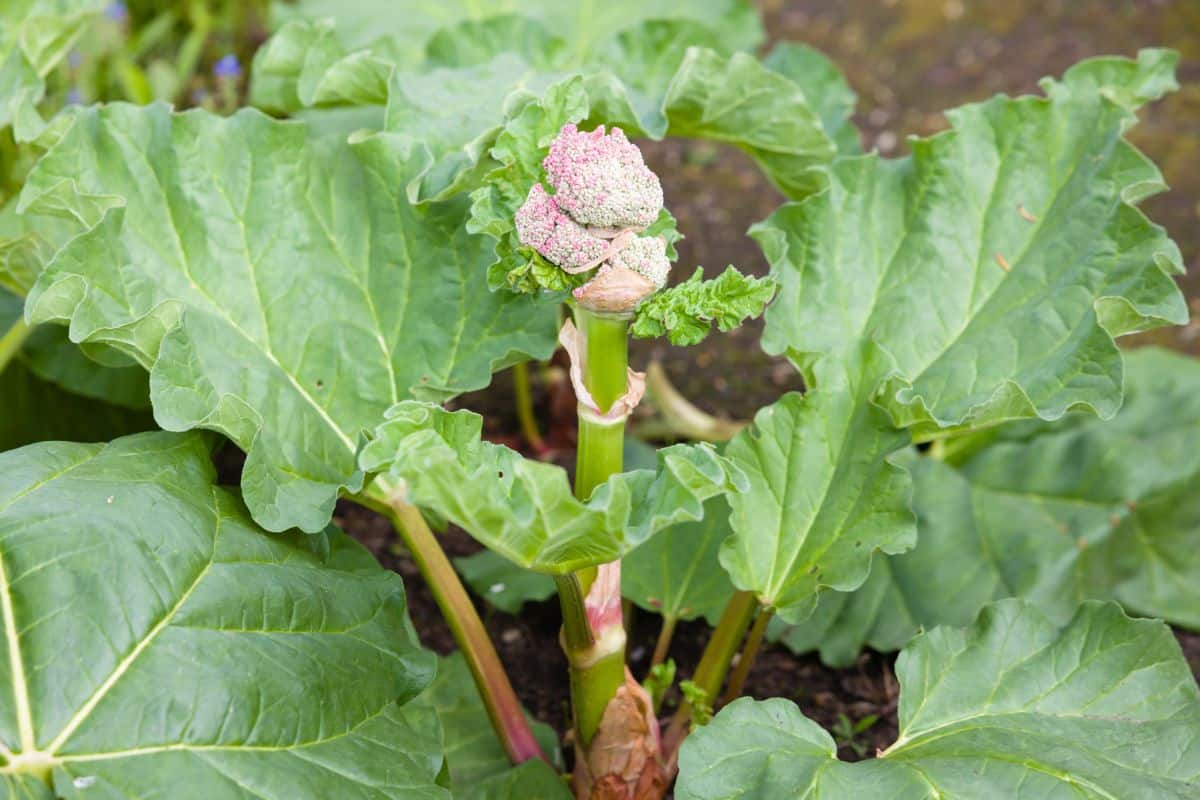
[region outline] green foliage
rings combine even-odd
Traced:
[[[654,338],[667,335],[672,344],[685,346],[699,343],[706,338],[714,321],[723,333],[738,328],[747,318],[758,317],[774,295],[777,286],[772,280],[744,276],[730,265],[719,277],[703,282],[703,271],[701,267],[686,281],[651,296],[638,307],[630,333],[637,338]]]
[[[484,550],[468,557],[455,558],[453,562],[457,571],[476,594],[498,609],[510,614],[518,614],[525,602],[545,600],[555,595],[554,581],[546,575],[528,570],[489,550]]]
[[[42,100],[45,90],[44,77],[66,54],[92,16],[104,6],[103,0],[11,0],[0,5],[0,131],[13,124],[17,116],[36,106]]]
[[[288,800],[306,794],[350,798],[446,798],[434,782],[442,761],[434,714],[408,702],[433,678],[433,658],[420,649],[406,615],[404,590],[397,576],[381,569],[361,547],[333,529],[317,536],[267,535],[253,524],[236,497],[216,487],[205,437],[152,432],[101,445],[44,443],[0,454],[0,590],[6,634],[0,682],[8,702],[0,716],[0,736],[8,763],[2,780],[13,794],[22,783],[31,792],[63,798],[142,796],[168,787],[181,800],[242,798],[246,789],[271,800]]]
[[[662,663],[656,664],[651,668],[643,686],[651,698],[652,705],[655,709],[659,708],[666,693],[674,684],[676,676],[676,664],[672,658]]]
[[[911,641],[895,666],[902,689],[899,708],[900,738],[878,758],[854,763],[838,762],[834,740],[789,701],[741,699],[724,708],[710,725],[694,733],[682,746],[676,796],[684,800],[703,798],[813,796],[902,798],[1002,797],[1017,800],[1120,797],[1124,800],[1184,800],[1193,796],[1200,769],[1200,693],[1169,629],[1160,622],[1130,620],[1113,604],[1086,603],[1060,630],[1034,608],[1012,599],[987,607],[976,624],[968,629],[938,628]]]
[[[574,498],[565,469],[524,458],[513,450],[481,440],[482,417],[467,411],[450,412],[433,405],[408,400],[392,408],[360,455],[361,470],[401,480],[408,501],[428,509],[464,529],[484,545],[522,567],[554,575],[605,563],[621,557],[662,529],[680,522],[702,518],[705,499],[745,486],[742,474],[708,445],[679,445],[658,451],[656,470],[638,470],[614,475],[584,502]]]
[[[703,617],[714,625],[735,589],[717,560],[721,545],[730,533],[728,502],[721,496],[706,501],[702,520],[668,527],[634,550],[624,560],[622,566],[622,594],[640,607],[673,620]]]
[[[868,745],[858,739],[858,735],[873,727],[878,720],[878,716],[873,714],[866,716],[853,723],[846,714],[839,712],[837,721],[830,729],[838,746],[848,746],[861,758],[867,754]]]
[[[69,392],[35,374],[25,362],[18,358],[0,374],[0,452],[40,441],[63,440],[82,442],[103,441],[120,436],[154,428],[154,420],[148,412],[133,410]]]
[[[1060,81],[1044,81],[1047,98],[998,98],[948,111],[953,130],[912,144],[913,157],[888,162],[875,155],[839,160],[830,171],[830,188],[822,194],[785,206],[754,230],[780,283],[779,297],[768,312],[764,346],[771,353],[796,352],[807,363],[819,357],[855,358],[865,342],[875,342],[887,356],[870,376],[879,403],[897,424],[927,436],[947,427],[973,428],[1019,417],[1059,418],[1070,409],[1088,408],[1107,418],[1118,409],[1121,395],[1121,358],[1112,338],[1186,319],[1186,308],[1171,275],[1183,270],[1179,252],[1162,229],[1150,223],[1134,204],[1164,187],[1158,170],[1122,138],[1137,105],[1173,87],[1174,53],[1146,50],[1134,61],[1095,58],[1075,66]]]
[[[486,38],[490,23],[510,23],[517,12],[525,25],[535,24],[549,37],[569,43],[571,63],[584,63],[603,47],[605,38],[653,20],[674,19],[700,24],[722,34],[732,48],[749,50],[762,39],[761,24],[752,6],[744,0],[697,0],[686,5],[670,0],[618,0],[602,4],[561,3],[554,0],[409,0],[402,15],[386,0],[303,0],[293,9],[279,8],[280,18],[338,19],[339,39],[348,50],[371,46],[382,50],[401,65],[415,66],[426,50],[434,47],[432,42],[452,30],[456,39],[466,38],[477,48]],[[538,50],[546,45],[546,38],[503,40],[508,49],[525,42]]]
[[[562,797],[569,798],[570,794],[554,769],[543,761],[538,768],[513,768],[496,737],[462,654],[456,653],[438,660],[437,676],[415,703],[435,710],[442,729],[442,748],[449,771],[454,800],[503,798],[510,797],[514,800],[533,797],[546,800]],[[544,750],[556,765],[562,761],[556,734],[547,724],[533,722],[533,730]]]
[[[856,589],[866,579],[874,551],[897,553],[913,547],[917,534],[910,506],[911,481],[906,471],[888,458],[908,443],[908,434],[893,429],[880,409],[871,404],[869,385],[861,378],[878,356],[872,353],[847,369],[825,361],[817,365],[812,388],[803,396],[794,393],[759,411],[752,425],[731,441],[725,453],[745,473],[750,485],[748,491],[729,495],[733,535],[723,544],[720,559],[738,589],[754,592],[763,604],[775,608],[783,619],[794,622],[811,614],[820,588]]]
[[[61,329],[49,325],[35,330],[16,356],[0,373],[0,452],[43,440],[99,441],[153,428],[153,419],[145,410],[146,385],[145,372],[136,367],[114,370],[104,368],[87,358],[66,340]],[[21,319],[23,305],[19,298],[0,288],[0,338]]]
[[[713,701],[707,690],[690,680],[680,682],[680,689],[686,702],[691,706],[691,719],[695,726],[700,727],[708,725],[713,720]]]
[[[1125,403],[1113,421],[1077,413],[1055,423],[1031,422],[1015,423],[947,443],[947,463],[909,455],[903,462],[913,474],[919,534],[915,550],[875,561],[868,581],[853,593],[823,592],[813,617],[776,634],[799,653],[820,647],[822,659],[834,665],[850,665],[864,644],[880,650],[896,650],[921,628],[968,624],[987,601],[1014,595],[1034,602],[1056,622],[1067,621],[1079,601],[1091,598],[1119,600],[1129,612],[1162,618],[1187,628],[1200,629],[1200,561],[1191,543],[1200,522],[1200,365],[1195,360],[1151,348],[1126,353]]]
[[[456,564],[478,594],[509,613],[554,591],[548,578],[624,558],[622,593],[669,620],[717,617],[738,588],[779,614],[785,642],[841,664],[863,647],[900,647],[900,740],[873,762],[839,763],[834,739],[785,701],[737,701],[721,710],[694,682],[680,684],[698,729],[681,752],[678,797],[1190,798],[1200,775],[1200,694],[1167,628],[1104,605],[1200,628],[1200,560],[1191,539],[1200,525],[1200,366],[1155,350],[1121,358],[1115,338],[1185,319],[1178,249],[1136,206],[1163,186],[1158,170],[1123,139],[1140,106],[1174,89],[1175,54],[1147,49],[1135,60],[1094,58],[1043,84],[1045,97],[997,98],[948,112],[951,130],[913,144],[909,159],[860,155],[851,87],[820,52],[785,42],[757,60],[761,29],[748,2],[417,0],[398,12],[382,0],[300,0],[255,59],[252,100],[294,120],[122,105],[75,109],[43,122],[45,80],[100,6],[78,0],[19,0],[0,9],[0,126],[36,143],[5,149],[0,188],[0,334],[11,330],[0,403],[0,449],[43,436],[103,438],[156,421],[170,430],[97,444],[44,443],[0,453],[0,693],[0,779],[10,796],[235,798],[569,798],[556,767],[537,760],[511,768],[462,656],[435,661],[416,644],[399,580],[328,524],[336,498],[405,500],[467,531],[490,549]],[[761,410],[721,454],[708,445],[674,445],[577,500],[562,469],[483,440],[480,416],[435,405],[488,383],[494,369],[553,352],[560,295],[581,283],[515,241],[512,216],[537,181],[550,139],[566,124],[622,126],[631,136],[700,138],[741,148],[792,201],[754,229],[772,267],[770,278],[695,275],[641,305],[631,332],[690,345],[768,309],[764,349],[790,358],[807,385]],[[124,43],[100,81],[142,101],[184,84],[147,75]],[[241,498],[214,485],[210,438],[190,430],[218,430],[247,452]],[[207,33],[181,43],[175,78],[196,73]],[[835,737],[861,754],[870,717],[834,726]],[[176,26],[169,15],[158,32],[130,32],[129,48],[153,52]],[[646,681],[656,704],[676,678],[670,661]],[[649,233],[677,242],[677,223],[666,211]],[[533,725],[555,766],[560,756],[553,731]],[[7,201],[37,151],[43,151],[16,203]]]
[[[810,105],[819,116],[825,132],[835,143],[840,155],[856,155],[862,152],[859,134],[851,120],[857,101],[857,96],[832,61],[818,51],[803,44],[792,42],[777,43],[762,61],[767,67],[784,75],[803,88]]]
[[[250,110],[225,119],[197,111],[175,115],[163,106],[85,109],[32,173],[21,200],[26,213],[74,213],[88,228],[55,255],[32,290],[27,305],[34,321],[69,321],[73,340],[116,347],[148,369],[156,419],[166,429],[210,428],[227,435],[249,453],[241,485],[252,515],[266,528],[320,530],[328,521],[339,489],[361,487],[354,460],[360,430],[372,428],[391,404],[407,396],[442,398],[487,384],[491,372],[522,354],[545,357],[554,346],[554,320],[527,298],[492,294],[475,276],[489,246],[463,230],[463,202],[416,209],[401,196],[410,152],[383,134],[350,144],[309,138],[304,124],[274,121]],[[108,151],[126,152],[128,160],[105,157]],[[453,317],[431,312],[454,308]]]
[[[798,203],[789,203],[755,230],[782,288],[767,315],[764,348],[786,353],[804,373],[810,392],[760,412],[755,428],[733,442],[727,454],[747,473],[752,491],[732,498],[734,532],[721,556],[737,588],[753,591],[788,623],[809,615],[823,586],[845,592],[866,582],[874,549],[896,555],[915,544],[910,477],[888,457],[907,444],[910,430],[920,437],[1032,415],[1055,420],[1073,408],[1086,407],[1110,417],[1120,400],[1122,362],[1111,336],[1185,318],[1181,295],[1168,274],[1178,268],[1178,251],[1165,234],[1129,203],[1161,186],[1156,169],[1121,138],[1134,114],[1118,101],[1148,98],[1172,85],[1173,55],[1145,50],[1136,63],[1112,58],[1088,61],[1070,70],[1062,82],[1046,81],[1047,98],[996,99],[949,112],[955,130],[913,144],[914,157],[888,162],[873,156],[840,159],[831,169],[830,189]]]

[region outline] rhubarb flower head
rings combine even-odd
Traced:
[[[666,285],[670,266],[666,242],[660,237],[639,235],[660,218],[664,198],[658,177],[645,165],[639,149],[615,126],[607,134],[602,126],[591,132],[580,132],[574,124],[567,124],[554,139],[542,164],[552,195],[541,183],[533,186],[513,219],[519,241],[571,275],[599,268],[591,280],[574,291],[574,298],[584,306],[617,313],[633,311],[642,300]]]

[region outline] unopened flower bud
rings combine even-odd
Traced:
[[[580,224],[611,229],[632,228],[642,230],[656,221],[663,206],[663,192],[658,177],[645,165],[640,150],[626,138],[620,128],[615,127],[606,135],[603,125],[588,133],[580,132],[575,125],[567,124],[552,143],[543,164],[558,207]]]
[[[604,257],[608,249],[608,242],[590,234],[580,225],[561,211],[555,201],[540,184],[535,184],[531,189],[525,202],[515,215],[515,225],[519,241],[525,245],[531,247],[551,262],[569,271],[577,270]]]
[[[665,288],[671,265],[666,253],[666,242],[659,237],[643,237],[636,239],[611,257],[611,262],[615,267],[628,269],[649,279],[657,289]]]

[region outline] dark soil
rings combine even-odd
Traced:
[[[852,723],[873,714],[879,720],[856,739],[866,755],[888,746],[896,737],[896,701],[899,690],[892,672],[893,655],[864,652],[855,668],[837,671],[823,666],[814,655],[798,657],[781,648],[765,647],[748,678],[744,694],[757,698],[782,697],[793,699],[807,715],[832,731],[844,714]],[[569,727],[567,665],[557,639],[561,615],[556,601],[526,604],[519,617],[502,613],[477,600],[481,616],[523,704],[537,718],[564,734]],[[370,549],[383,564],[404,577],[410,615],[424,645],[442,655],[455,650],[453,637],[419,571],[398,542],[389,522],[381,515],[344,501],[338,508],[334,521]],[[659,617],[635,609],[630,624],[630,666],[636,676],[644,676],[658,633]],[[681,680],[689,676],[707,641],[710,629],[703,621],[678,624],[670,653],[679,665]],[[462,531],[453,528],[439,538],[451,558],[479,552],[480,546]],[[856,760],[861,756],[845,743],[838,753],[845,760]]]

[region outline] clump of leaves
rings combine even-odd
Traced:
[[[894,160],[859,153],[849,119],[854,96],[820,55],[784,44],[760,63],[752,11],[733,0],[666,6],[620,1],[575,12],[562,3],[530,3],[526,14],[499,14],[487,3],[380,17],[342,0],[339,25],[302,19],[324,0],[306,0],[255,61],[255,99],[295,120],[122,105],[76,109],[36,126],[38,159],[18,199],[0,215],[0,356],[8,404],[41,405],[30,378],[113,400],[171,430],[121,437],[53,422],[43,434],[113,439],[103,444],[44,442],[0,453],[0,603],[9,656],[0,686],[13,700],[0,723],[0,780],[14,797],[133,795],[404,798],[563,797],[557,741],[521,711],[485,630],[424,517],[456,523],[490,550],[458,568],[508,608],[559,591],[571,677],[579,796],[601,782],[664,794],[677,756],[676,797],[827,795],[1180,798],[1196,793],[1200,692],[1168,628],[1135,612],[1194,627],[1197,433],[1195,362],[1153,351],[1123,356],[1116,337],[1186,320],[1177,248],[1136,204],[1163,186],[1159,172],[1123,138],[1141,106],[1175,87],[1171,52],[1086,61],[1044,85],[1045,97],[996,98],[947,112],[952,127]],[[735,326],[769,302],[763,348],[792,362],[807,386],[765,407],[725,448],[679,443],[623,468],[623,414],[583,408],[576,488],[562,469],[484,440],[480,416],[439,406],[516,361],[553,352],[561,293],[578,283],[514,237],[513,215],[544,176],[546,150],[567,123],[728,142],[746,150],[790,199],[752,232],[772,265],[769,278],[695,276],[642,302],[631,330],[684,345]],[[845,662],[865,643],[900,652],[900,738],[874,760],[837,761],[837,738],[858,751],[871,717],[824,732],[787,700],[718,700],[737,693],[773,617],[785,643]],[[416,643],[399,581],[328,523],[340,496],[389,514],[454,630],[463,655],[437,662]],[[31,121],[44,74],[95,8],[31,4],[1,34],[0,126]],[[693,671],[667,660],[642,685],[626,672],[621,595],[663,616],[662,654],[678,619],[715,620],[712,640]],[[579,381],[636,402],[624,320],[578,314],[585,339]],[[248,453],[239,493],[214,486],[210,436],[215,430]],[[659,737],[658,704],[677,676],[685,699]],[[645,232],[675,242],[675,222],[665,213]],[[612,353],[585,346],[604,331]]]

